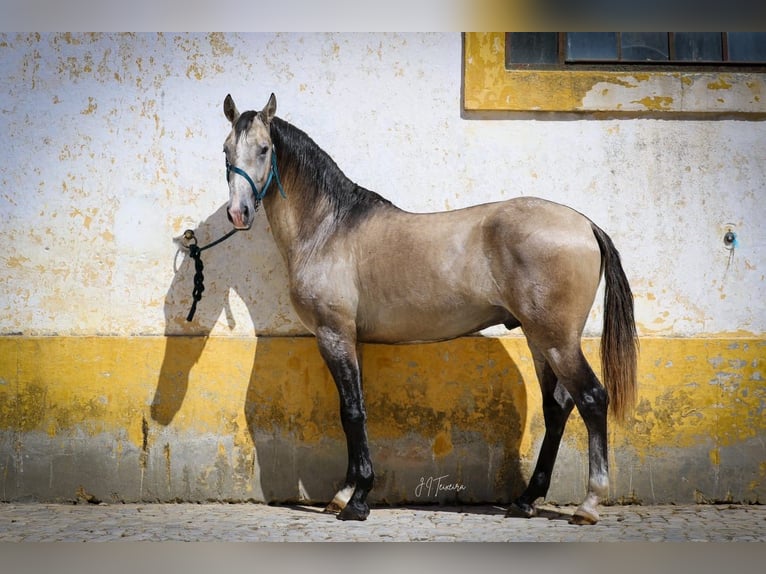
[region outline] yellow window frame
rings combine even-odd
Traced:
[[[505,33],[464,33],[463,38],[463,107],[466,113],[507,112],[576,112],[598,114],[660,115],[665,116],[693,114],[745,116],[749,119],[766,119],[766,74],[755,72],[701,71],[579,70],[508,70],[505,66]]]

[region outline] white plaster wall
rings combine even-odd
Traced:
[[[278,96],[278,114],[305,130],[333,157],[350,178],[413,211],[443,210],[521,195],[536,195],[566,203],[587,214],[611,234],[620,251],[635,293],[640,334],[682,336],[764,332],[765,271],[766,123],[740,120],[558,119],[469,120],[461,118],[461,36],[456,34],[274,34],[0,35],[0,132],[4,137],[0,168],[0,333],[145,335],[212,332],[217,335],[292,334],[303,332],[287,298],[285,272],[262,213],[255,228],[204,254],[207,287],[193,324],[183,321],[191,301],[193,270],[173,239],[195,226],[202,244],[230,229],[223,210],[227,195],[221,146],[229,127],[222,113],[222,99],[230,92],[242,110],[262,107],[272,91]],[[731,255],[721,241],[729,223],[738,234],[739,245]],[[590,334],[600,333],[600,299],[587,329]]]

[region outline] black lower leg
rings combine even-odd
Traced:
[[[369,514],[369,507],[366,501],[367,496],[373,485],[374,474],[368,448],[366,430],[366,418],[362,407],[361,417],[348,420],[343,417],[343,426],[347,439],[347,447],[349,455],[349,463],[346,482],[355,484],[354,492],[346,505],[337,516],[340,520],[365,520]]]
[[[553,469],[567,420],[574,406],[574,402],[567,391],[556,381],[551,371],[546,377],[548,383],[553,382],[552,386],[544,386],[552,390],[543,393],[543,410],[546,430],[535,468],[528,485],[524,492],[516,499],[509,510],[509,515],[531,517],[536,513],[534,503],[537,499],[546,495],[549,488]]]
[[[339,393],[340,415],[347,443],[348,462],[345,485],[354,485],[354,491],[345,507],[341,510],[337,517],[342,520],[365,520],[369,513],[369,508],[366,502],[367,496],[372,487],[374,475],[369,452],[366,428],[366,415],[361,386],[361,375],[353,341],[344,339],[335,333],[324,331],[318,335],[320,351],[332,375]]]
[[[589,473],[588,488],[584,501],[577,509],[569,521],[574,524],[595,524],[599,519],[598,506],[602,500],[608,496],[609,486],[607,440],[607,410],[608,400],[607,393],[593,374],[588,383],[575,398],[577,407],[583,419],[588,433],[589,449]]]

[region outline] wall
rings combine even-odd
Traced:
[[[349,177],[411,211],[443,210],[521,195],[538,195],[570,205],[591,217],[614,237],[634,291],[641,344],[640,403],[632,421],[612,428],[612,499],[669,502],[725,499],[762,502],[766,489],[764,358],[764,198],[766,134],[763,122],[724,118],[544,116],[465,118],[461,113],[462,36],[449,34],[5,34],[0,37],[0,123],[7,138],[0,170],[0,448],[0,499],[71,499],[81,488],[104,500],[326,500],[343,475],[345,455],[333,386],[316,350],[288,304],[286,274],[263,214],[252,229],[205,253],[206,289],[193,323],[184,321],[191,302],[193,266],[177,242],[185,229],[194,228],[201,244],[218,237],[231,227],[223,214],[227,194],[221,145],[228,130],[221,103],[230,92],[241,109],[261,108],[274,91],[279,115],[302,128],[333,157]],[[531,469],[542,432],[539,396],[523,338],[495,327],[478,336],[439,345],[363,348],[372,445],[379,478],[373,501],[394,502],[429,499],[418,487],[421,478],[445,476],[464,485],[460,499],[503,501],[516,494]],[[584,492],[587,462],[583,427],[574,416],[564,443],[550,497],[561,502],[578,501]],[[599,297],[587,327],[586,351],[595,363],[602,308]],[[737,233],[738,247],[728,250],[721,239],[729,228]]]

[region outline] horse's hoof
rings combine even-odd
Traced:
[[[505,516],[507,517],[530,518],[537,516],[537,511],[534,505],[526,504],[528,503],[513,502],[508,509]]]
[[[336,517],[339,520],[350,521],[348,520],[362,521],[366,520],[370,512],[368,504],[364,504],[357,507],[350,503],[338,513]]]
[[[342,508],[334,501],[332,501],[325,507],[323,512],[329,514],[335,514],[335,515],[339,514],[342,510]]]
[[[568,523],[575,525],[593,525],[597,523],[599,519],[598,513],[588,511],[582,508],[578,508],[574,513],[570,519]]]

